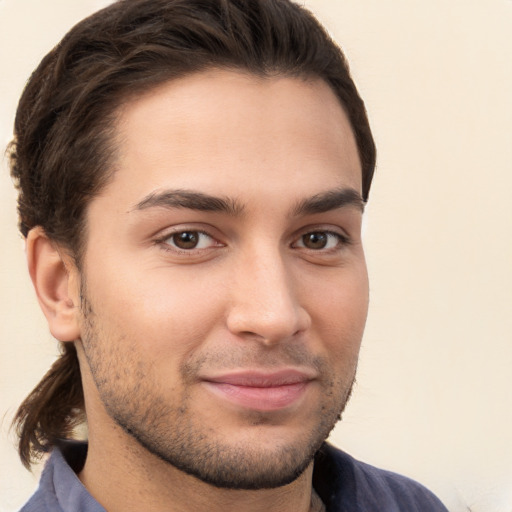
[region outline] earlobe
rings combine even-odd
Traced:
[[[50,330],[53,336],[60,341],[73,341],[79,338],[80,334],[79,323],[79,308],[78,271],[71,258],[54,243],[48,237],[42,228],[38,226],[32,229],[27,236],[26,247],[29,272],[34,286],[39,303],[48,322]]]

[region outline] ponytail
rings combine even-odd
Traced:
[[[12,424],[19,437],[18,449],[21,460],[25,467],[29,469],[32,464],[41,458],[43,454],[49,452],[59,439],[71,438],[76,427],[85,421],[84,399],[79,365],[75,347],[72,342],[61,343],[61,354],[43,378],[20,406],[17,411]]]

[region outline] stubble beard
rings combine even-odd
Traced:
[[[350,397],[355,377],[355,366],[350,379],[344,381],[336,376],[325,360],[302,354],[296,349],[280,352],[282,362],[313,365],[322,376],[323,401],[317,408],[318,423],[315,428],[278,445],[267,446],[260,443],[262,428],[272,428],[274,418],[271,413],[247,412],[247,422],[256,430],[251,442],[234,442],[226,438],[191,411],[190,396],[185,393],[172,405],[160,389],[150,370],[134,357],[130,359],[126,351],[126,339],[102,341],[101,330],[96,324],[96,316],[87,298],[82,293],[82,313],[84,321],[82,343],[89,368],[106,412],[117,425],[147,451],[166,463],[213,486],[226,489],[255,490],[281,487],[294,481],[304,472],[338,421]],[[227,354],[217,354],[182,365],[181,380],[187,383],[205,361],[211,364],[212,359],[226,361]]]

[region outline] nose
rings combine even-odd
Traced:
[[[298,286],[294,279],[293,274],[281,257],[278,250],[269,254],[248,256],[243,263],[239,262],[230,280],[231,296],[231,303],[227,318],[228,330],[239,337],[255,339],[268,346],[290,339],[307,330],[311,322],[310,316],[299,299]]]

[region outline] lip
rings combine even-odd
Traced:
[[[238,371],[222,375],[203,379],[203,383],[207,389],[220,398],[240,407],[260,411],[278,411],[292,406],[300,400],[314,379],[314,375],[310,372],[293,369],[284,369],[274,372],[250,371]]]

